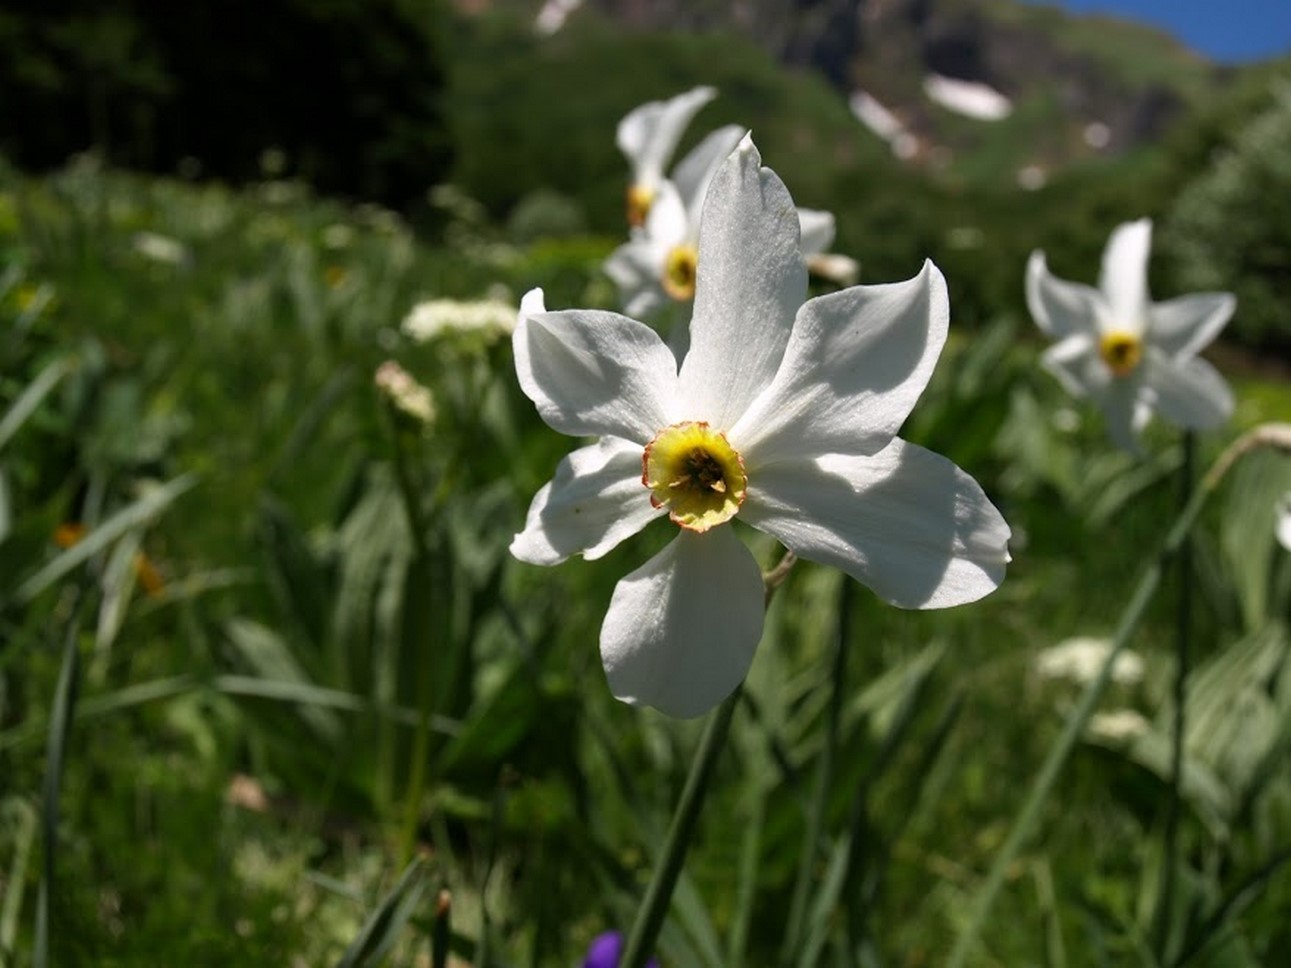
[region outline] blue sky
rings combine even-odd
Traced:
[[[1291,0],[1030,0],[1064,7],[1073,11],[1106,13],[1153,24],[1168,30],[1190,47],[1217,60],[1227,62],[1244,61],[1291,52]]]

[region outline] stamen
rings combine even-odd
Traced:
[[[720,432],[713,431],[705,422],[683,422],[664,429],[647,445],[643,453],[643,484],[652,490],[651,502],[654,507],[668,507],[671,519],[680,526],[699,533],[733,518],[746,496],[747,478],[741,457]]]
[[[697,260],[698,254],[695,246],[687,243],[675,247],[668,253],[661,280],[662,287],[671,298],[680,301],[689,301],[694,298],[697,276]]]
[[[628,187],[626,194],[626,212],[629,225],[633,227],[641,227],[644,223],[655,198],[655,191],[645,186],[634,184]]]
[[[1100,357],[1116,377],[1124,377],[1133,372],[1141,362],[1142,354],[1142,342],[1140,336],[1126,331],[1115,330],[1104,333],[1100,338],[1099,349]]]

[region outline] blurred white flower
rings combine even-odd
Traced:
[[[424,301],[415,305],[405,318],[401,327],[405,335],[417,342],[427,342],[451,334],[480,334],[490,341],[513,331],[516,323],[516,307],[500,299],[490,298],[478,301],[464,301],[448,299],[437,299]]]
[[[1284,548],[1291,552],[1291,490],[1278,501],[1276,512],[1277,516],[1276,529],[1277,538]]]
[[[430,390],[416,381],[399,363],[393,360],[387,360],[379,366],[374,376],[375,386],[398,410],[420,423],[429,424],[433,422],[436,412],[433,397]]]
[[[694,299],[698,268],[698,237],[704,204],[713,176],[744,135],[744,129],[733,124],[713,131],[678,164],[672,179],[660,182],[644,226],[633,230],[631,240],[620,247],[606,260],[605,271],[618,287],[625,314],[636,318],[649,317],[671,303],[688,304]],[[835,217],[829,212],[798,208],[801,251],[809,269],[841,285],[854,283],[859,272],[858,264],[847,256],[825,253],[835,234]]]
[[[1036,672],[1044,679],[1066,679],[1082,684],[1092,681],[1103,667],[1111,650],[1111,642],[1107,639],[1088,637],[1074,637],[1044,650],[1035,659]],[[1143,678],[1144,665],[1140,656],[1129,650],[1124,650],[1118,656],[1112,667],[1111,678],[1116,682],[1129,685],[1139,682]]]
[[[1147,733],[1151,728],[1150,722],[1140,713],[1131,709],[1122,709],[1113,711],[1096,713],[1091,717],[1087,729],[1094,736],[1113,743],[1122,743]]]
[[[1222,330],[1236,306],[1233,294],[1221,292],[1191,294],[1159,303],[1151,302],[1147,285],[1147,268],[1151,239],[1150,219],[1121,224],[1111,235],[1103,256],[1099,288],[1058,279],[1049,272],[1042,251],[1033,252],[1027,265],[1026,300],[1037,325],[1056,342],[1043,356],[1043,363],[1074,397],[1091,397],[1103,412],[1111,438],[1121,448],[1138,453],[1137,435],[1155,411],[1174,424],[1191,429],[1207,429],[1223,423],[1233,411],[1233,397],[1225,381],[1211,365],[1196,355]]]
[[[698,111],[716,96],[716,90],[708,86],[699,86],[665,101],[648,102],[632,110],[620,121],[615,142],[631,164],[632,174],[627,193],[627,216],[630,226],[642,226],[652,208],[669,162],[685,129]]]
[[[552,566],[575,554],[597,559],[654,520],[666,516],[679,530],[666,548],[618,583],[601,630],[601,655],[615,696],[685,718],[702,714],[733,691],[745,676],[762,633],[765,586],[757,563],[729,523],[735,517],[771,535],[800,557],[838,567],[902,608],[936,608],[974,601],[999,586],[1008,560],[1009,527],[975,481],[950,461],[894,436],[926,385],[946,338],[949,310],[944,278],[930,261],[915,278],[896,284],[855,287],[805,301],[807,277],[799,246],[800,222],[788,192],[747,137],[717,170],[704,208],[690,350],[680,364],[652,328],[622,315],[588,310],[545,312],[541,289],[526,294],[513,341],[519,383],[550,427],[571,436],[600,438],[568,455],[536,496],[510,551],[525,562]]]
[[[187,247],[177,239],[150,231],[139,231],[133,237],[132,244],[136,252],[153,261],[164,264],[178,266],[185,264],[188,260],[189,254]]]

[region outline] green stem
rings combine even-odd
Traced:
[[[627,939],[619,968],[643,968],[655,946],[678,878],[681,872],[717,758],[725,742],[735,710],[744,693],[742,683],[722,704],[709,720],[671,822],[660,858],[647,888],[645,897]],[[764,606],[768,606],[776,590],[787,578],[796,562],[796,556],[787,550],[780,562],[763,576]]]
[[[743,690],[741,685],[730,695],[712,716],[706,728],[669,828],[662,853],[646,892],[645,898],[628,937],[620,964],[621,968],[643,968],[656,944],[676,882],[680,874],[716,761],[725,741],[733,716]]]
[[[1192,583],[1191,542],[1186,535],[1179,549],[1179,595],[1177,612],[1176,663],[1173,691],[1174,702],[1169,783],[1170,787],[1164,822],[1161,882],[1155,921],[1155,949],[1158,959],[1164,963],[1170,936],[1170,925],[1175,893],[1179,821],[1182,807],[1183,761],[1185,734],[1186,689],[1189,663]],[[1183,460],[1180,471],[1182,504],[1185,508],[1192,499],[1195,475],[1195,434],[1186,430],[1183,439]]]
[[[976,898],[967,925],[958,938],[949,963],[950,968],[962,968],[976,943],[1008,870],[1036,824],[1061,770],[1092,715],[1108,684],[1114,664],[1132,637],[1161,581],[1165,565],[1178,553],[1205,504],[1234,458],[1229,454],[1240,454],[1247,438],[1242,438],[1226,451],[1204,479],[1171,529],[1159,554],[1143,575],[1123,613],[1110,650],[1097,677],[1090,682],[1066,721],[1063,731],[1050,750],[1028,793],[1027,797]]]

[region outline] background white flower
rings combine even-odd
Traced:
[[[1278,503],[1276,511],[1277,516],[1276,525],[1277,538],[1284,548],[1291,552],[1291,492],[1287,492]]]
[[[605,263],[605,271],[618,286],[624,313],[635,318],[651,317],[670,304],[689,306],[694,297],[697,278],[698,240],[704,201],[715,173],[746,132],[738,125],[728,125],[712,132],[678,164],[671,178],[660,182],[644,226],[634,229],[630,240],[615,250]],[[799,208],[801,252],[810,270],[840,284],[854,284],[858,269],[857,263],[847,256],[825,252],[835,239],[835,218],[831,212]]]
[[[642,104],[627,114],[618,125],[616,143],[633,168],[627,195],[627,214],[629,223],[634,226],[642,226],[652,206],[670,160],[685,129],[698,111],[716,96],[716,90],[708,86],[700,86],[670,99]]]
[[[1036,323],[1056,343],[1043,355],[1043,363],[1075,397],[1091,397],[1103,412],[1110,436],[1119,447],[1138,452],[1137,435],[1155,412],[1176,425],[1194,430],[1214,427],[1228,419],[1234,407],[1231,392],[1220,374],[1197,354],[1214,339],[1233,313],[1236,298],[1228,292],[1197,293],[1154,304],[1150,298],[1146,279],[1153,223],[1145,218],[1118,226],[1105,248],[1098,288],[1062,280],[1050,274],[1042,251],[1033,252],[1027,265],[1026,300]]]
[[[899,607],[935,608],[973,601],[996,588],[1004,576],[1009,528],[975,481],[947,459],[894,437],[926,384],[946,338],[949,310],[944,278],[930,261],[908,282],[848,289],[804,302],[807,276],[799,248],[799,216],[787,191],[747,137],[714,176],[703,214],[690,349],[680,364],[652,328],[622,315],[598,311],[544,312],[540,290],[526,296],[513,340],[519,382],[548,424],[565,435],[600,438],[566,457],[535,498],[510,550],[523,561],[551,566],[576,553],[597,559],[656,518],[667,516],[680,527],[669,546],[618,583],[601,629],[601,651],[611,689],[619,698],[683,717],[700,715],[729,694],[744,677],[762,633],[764,591],[759,567],[729,524],[737,516],[804,558],[838,566]]]

